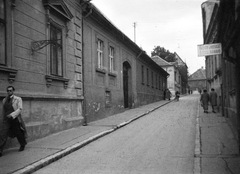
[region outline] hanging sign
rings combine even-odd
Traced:
[[[198,45],[198,57],[204,56],[217,55],[222,54],[222,48],[221,43],[215,43],[213,44],[208,44]]]

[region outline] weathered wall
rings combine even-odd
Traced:
[[[174,94],[176,89],[175,84],[175,73],[173,73],[177,70],[175,70],[174,66],[167,66],[169,67],[164,67],[165,71],[169,74],[169,77],[167,79],[167,87],[170,91],[172,94],[173,96]]]
[[[84,62],[84,86],[85,108],[85,114],[88,122],[109,116],[123,111],[125,106],[124,101],[124,72],[123,64],[127,62],[130,68],[128,76],[129,90],[128,88],[129,95],[128,99],[129,107],[127,108],[131,108],[157,101],[162,99],[163,91],[156,86],[156,74],[158,74],[158,82],[161,71],[152,65],[144,61],[140,61],[141,57],[141,50],[135,51],[131,49],[132,46],[118,39],[117,32],[114,31],[101,24],[101,21],[96,22],[90,17],[97,14],[89,14],[89,16],[84,19],[83,29],[84,33],[84,52],[83,56]],[[141,65],[149,68],[149,72],[154,74],[154,83],[152,86],[152,74],[149,74],[150,82],[149,86],[141,84],[142,75],[141,70]],[[103,50],[103,66],[100,70],[98,67],[97,52],[97,41],[98,39],[102,40],[104,45]],[[109,66],[109,46],[113,46],[115,50],[115,68],[114,72],[111,72]],[[165,78],[165,85],[166,83],[166,76]]]
[[[139,106],[155,102],[163,99],[163,91],[165,90],[164,83],[166,84],[166,77],[164,77],[160,70],[155,68],[154,66],[143,61],[144,60],[137,59],[137,67],[136,71],[137,79],[136,77],[137,87],[137,97],[136,106]],[[148,67],[149,71],[149,86],[147,83],[147,74],[146,72]],[[153,74],[153,79],[152,76],[152,72]],[[141,77],[144,76],[143,78]],[[142,69],[143,67],[143,71]]]
[[[85,111],[86,117],[88,122],[102,118],[123,111],[124,106],[122,78],[122,64],[125,60],[129,61],[133,69],[135,68],[134,66],[135,62],[134,61],[133,56],[130,51],[118,42],[114,37],[110,35],[99,27],[94,24],[91,20],[87,19],[84,22],[84,58],[84,85],[85,107]],[[104,43],[104,66],[102,71],[97,68],[97,51],[96,43],[99,36]],[[115,52],[115,72],[110,74],[109,68],[109,64],[108,51],[109,43],[114,44]],[[109,92],[111,97],[107,96],[107,92]]]
[[[42,137],[61,130],[80,125],[83,119],[82,114],[82,43],[82,18],[79,4],[77,0],[68,0],[66,5],[74,17],[65,23],[65,27],[62,28],[66,34],[63,39],[64,61],[63,65],[64,71],[63,76],[64,80],[57,78],[57,80],[45,78],[50,74],[49,45],[38,51],[32,52],[31,47],[32,41],[46,40],[49,39],[47,12],[43,5],[43,1],[35,0],[28,1],[22,0],[18,0],[15,7],[9,12],[13,14],[12,20],[8,21],[13,24],[12,27],[12,34],[11,38],[13,41],[12,47],[13,53],[11,60],[12,63],[5,66],[16,69],[17,73],[13,83],[8,82],[8,74],[0,70],[0,96],[1,100],[6,94],[6,87],[9,85],[13,85],[16,89],[16,95],[17,95],[23,98],[23,113],[22,115],[27,127],[29,134],[29,140],[31,140]]]
[[[190,88],[190,90],[194,90],[192,91],[196,90],[200,90],[201,88],[201,90],[206,89],[206,80],[204,79],[201,80],[201,79],[197,80],[190,80],[189,79],[188,84]]]

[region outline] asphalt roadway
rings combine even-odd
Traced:
[[[24,152],[18,152],[18,147],[5,150],[3,155],[0,159],[0,174],[13,173],[32,173],[86,146],[104,136],[114,132],[119,129],[153,112],[158,109],[164,108],[163,105],[171,105],[173,100],[169,101],[163,101],[165,100],[157,102],[134,109],[130,109],[122,113],[100,120],[91,123],[86,126],[81,126],[52,135],[36,141],[29,142]],[[219,113],[213,114],[215,113],[204,114],[203,111],[198,102],[197,107],[195,126],[195,134],[194,163],[193,173],[196,174],[200,173],[207,174],[213,173],[220,174],[240,174],[240,160],[237,140],[234,135],[229,124],[228,118],[222,117]],[[195,97],[198,101],[199,95],[194,93],[193,95],[181,97],[179,103],[190,97]]]

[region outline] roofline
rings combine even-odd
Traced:
[[[120,40],[124,45],[128,45],[129,46],[128,48],[135,52],[137,57],[141,58],[143,56],[145,61],[149,61],[148,62],[153,64],[153,66],[158,67],[162,73],[167,76],[169,75],[165,70],[154,61],[152,60],[150,56],[148,56],[144,50],[143,50],[135,43],[128,37],[119,29],[108,19],[106,18],[96,6],[89,2],[88,4],[90,9],[86,16],[83,17],[85,18],[89,17],[90,18],[95,22],[102,26],[111,33],[115,35],[116,37],[116,39]]]

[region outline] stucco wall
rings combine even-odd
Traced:
[[[190,88],[190,90],[194,90],[192,91],[196,90],[198,90],[202,89],[200,90],[206,89],[207,85],[206,87],[206,80],[204,79],[200,80],[192,80],[190,81],[189,79],[188,84]]]
[[[85,108],[85,114],[88,122],[102,118],[124,111],[123,73],[123,63],[126,62],[130,65],[129,84],[129,108],[131,108],[157,101],[162,99],[163,91],[156,88],[155,83],[153,88],[152,86],[142,86],[141,81],[141,65],[143,64],[150,69],[150,73],[154,70],[154,76],[156,73],[160,74],[159,70],[155,70],[152,65],[149,65],[145,62],[140,62],[140,52],[135,52],[129,48],[130,46],[121,41],[117,40],[117,36],[113,34],[115,31],[110,31],[92,20],[89,15],[84,21],[83,29],[84,31],[84,75],[84,86]],[[97,67],[97,40],[99,38],[104,42],[103,56],[104,54],[103,70],[99,70]],[[115,50],[115,70],[114,74],[110,73],[108,52],[109,44],[113,45]],[[110,93],[111,102],[107,102],[107,92]]]
[[[164,82],[166,85],[166,79],[159,69],[157,69],[153,66],[142,60],[138,59],[137,60],[137,67],[136,71],[137,79],[136,77],[137,87],[137,100],[136,105],[139,106],[155,102],[163,99],[163,92],[165,88],[164,86]],[[147,85],[147,74],[146,72],[148,67],[149,71],[149,85]],[[153,74],[153,80],[152,77],[152,72]],[[144,76],[142,80],[142,75]],[[153,81],[153,86],[152,83],[152,79]],[[142,69],[143,67],[143,71],[142,73]]]
[[[81,38],[82,32],[81,28],[82,24],[81,22],[82,18],[79,4],[77,0],[68,0],[66,5],[74,17],[69,21],[66,22],[66,26],[62,29],[67,32],[63,39],[64,61],[63,65],[64,69],[64,79],[68,79],[68,83],[58,79],[56,80],[52,79],[46,80],[46,75],[50,74],[49,45],[32,53],[31,46],[32,41],[46,40],[49,38],[48,29],[48,20],[46,16],[46,9],[43,5],[43,2],[38,0],[24,1],[18,0],[20,1],[16,1],[16,5],[11,12],[13,16],[12,20],[7,22],[12,23],[12,34],[10,39],[14,40],[12,46],[13,55],[11,59],[12,64],[6,66],[17,70],[16,77],[12,83],[8,82],[9,74],[2,71],[0,71],[0,98],[2,99],[6,94],[6,87],[9,85],[13,85],[16,89],[16,94],[23,98],[23,118],[29,131],[29,140],[31,140],[45,136],[55,132],[60,131],[75,126],[80,125],[82,121],[82,64],[82,42]]]
[[[122,73],[122,64],[124,60],[128,60],[131,65],[132,69],[134,69],[134,62],[133,55],[120,43],[112,36],[98,26],[95,25],[91,20],[87,18],[84,22],[84,56],[84,85],[85,107],[85,115],[88,122],[91,121],[103,118],[110,115],[123,111],[124,105],[123,96]],[[98,36],[104,43],[104,63],[103,61],[104,70],[102,71],[97,69],[97,48],[96,44]],[[115,71],[112,75],[109,70],[108,50],[109,44],[113,44],[115,51]],[[109,98],[108,99],[107,93],[110,94],[110,103],[107,103]]]

